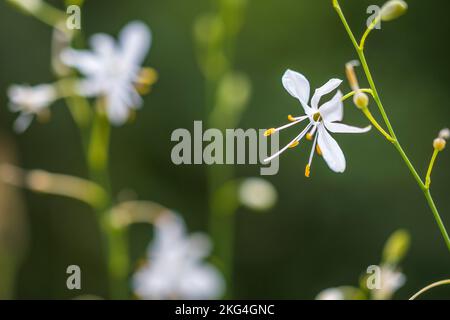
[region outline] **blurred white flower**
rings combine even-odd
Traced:
[[[112,124],[121,125],[128,119],[130,111],[139,108],[142,104],[142,100],[135,86],[142,81],[142,70],[141,66],[149,50],[151,43],[151,33],[148,27],[143,23],[135,21],[126,25],[120,33],[118,43],[108,34],[97,34],[91,37],[90,42],[93,51],[68,49],[62,52],[61,59],[65,64],[76,69],[86,78],[78,84],[77,90],[79,94],[88,97],[105,97],[106,111]]]
[[[14,124],[14,128],[16,132],[24,132],[30,125],[35,115],[38,115],[44,111],[57,97],[57,93],[54,86],[47,84],[43,84],[32,87],[25,85],[13,85],[8,88],[8,96],[10,100],[10,107],[11,111],[20,113]]]
[[[317,295],[316,300],[345,300],[345,296],[342,290],[338,288],[329,288],[322,291]]]
[[[146,299],[217,299],[223,295],[225,286],[223,277],[215,267],[203,261],[210,253],[211,245],[209,239],[204,235],[199,233],[188,236],[184,222],[180,216],[168,214],[158,219],[155,225],[155,237],[149,248],[148,259],[148,264],[136,272],[133,279],[134,292],[140,297]]]
[[[249,208],[253,210],[260,211],[267,210],[274,206],[277,200],[277,192],[273,185],[265,179],[259,178],[247,178],[240,184],[239,191],[239,198],[241,203]]]
[[[373,298],[376,300],[387,300],[391,298],[397,290],[405,284],[406,280],[406,276],[402,273],[391,266],[387,265],[382,265],[380,275],[380,289],[373,289],[372,292]]]
[[[342,93],[338,90],[333,98],[319,107],[321,97],[328,94],[337,88],[342,82],[342,80],[336,79],[332,79],[316,90],[311,100],[311,106],[308,105],[310,94],[310,85],[307,79],[300,73],[289,70],[283,76],[282,81],[285,88],[292,96],[298,99],[303,108],[306,115],[297,117],[288,116],[290,123],[281,127],[267,130],[265,134],[267,136],[297,124],[305,120],[309,121],[308,125],[285,147],[270,157],[264,160],[267,162],[273,159],[289,148],[297,146],[302,139],[306,136],[308,140],[313,140],[313,144],[308,163],[305,170],[305,176],[309,177],[311,165],[315,151],[324,158],[331,170],[341,173],[345,171],[346,167],[346,162],[345,157],[341,149],[337,143],[328,132],[337,133],[363,133],[369,131],[372,127],[360,128],[354,127],[339,123],[343,118],[343,112]]]

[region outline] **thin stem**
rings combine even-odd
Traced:
[[[375,127],[387,140],[391,142],[395,142],[395,138],[394,140],[381,126],[373,116],[368,108],[365,108],[361,110],[368,119]]]
[[[439,150],[435,148],[431,159],[429,165],[426,176],[425,181],[425,185],[427,189],[430,187],[431,181],[431,175],[435,162],[436,159],[439,152]]]
[[[341,101],[344,101],[355,95],[356,93],[361,92],[368,93],[372,95],[373,95],[373,93],[371,89],[359,89],[348,93],[342,97]]]
[[[426,189],[424,192],[425,197],[433,214],[438,226],[447,246],[447,247],[450,252],[450,238],[446,229],[440,216],[437,208],[432,197],[429,189]]]
[[[363,50],[364,50],[365,44],[367,38],[371,32],[380,21],[381,19],[381,15],[378,15],[371,23],[366,30],[360,42],[360,43],[359,47]]]
[[[425,287],[412,296],[409,300],[414,300],[424,293],[428,291],[433,288],[440,286],[446,285],[450,285],[450,279],[446,280],[442,280],[431,284]]]
[[[337,0],[333,0],[333,5],[337,12],[356,50],[359,57],[371,89],[372,89],[374,99],[392,138],[394,139],[393,144],[396,149],[399,153],[420,188],[423,192],[440,230],[449,251],[450,251],[450,239],[447,231],[443,223],[429,190],[426,185],[422,180],[403,149],[396,136],[394,130],[386,113],[380,98],[368,64],[362,47],[358,45],[353,34],[339,5]],[[362,43],[363,45],[366,39]]]

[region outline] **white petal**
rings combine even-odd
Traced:
[[[35,115],[27,113],[23,113],[19,115],[19,116],[15,121],[13,127],[14,131],[17,133],[22,133],[26,131],[30,125]]]
[[[94,35],[90,38],[90,42],[91,46],[95,52],[99,55],[99,58],[103,58],[112,56],[116,50],[116,45],[114,40],[110,35],[102,33],[99,33]]]
[[[318,144],[322,152],[324,160],[326,161],[331,170],[340,173],[344,172],[346,168],[346,162],[345,157],[341,149],[338,144],[327,131],[323,125],[320,125],[318,131],[319,136],[318,137]]]
[[[89,75],[96,73],[101,67],[101,62],[92,52],[83,50],[66,49],[62,51],[60,58],[62,62],[68,66],[78,69],[82,74]]]
[[[179,293],[182,299],[218,299],[222,297],[225,287],[224,280],[221,274],[211,265],[206,264],[201,266],[200,264],[194,266],[184,274],[180,280],[180,284]]]
[[[316,89],[311,101],[311,107],[314,109],[318,109],[318,105],[320,100],[322,96],[327,94],[331,92],[337,88],[342,82],[342,80],[338,79],[331,79],[325,84],[321,87],[317,89]]]
[[[311,108],[308,105],[309,98],[310,92],[310,85],[307,79],[301,74],[297,72],[291,70],[287,70],[282,78],[282,82],[284,87],[291,95],[299,100],[305,110],[306,114],[311,114],[312,112]]]
[[[143,23],[138,21],[134,21],[126,25],[119,35],[119,39],[124,57],[125,60],[136,65],[140,65],[142,63],[150,48],[152,38],[150,29]]]
[[[340,123],[334,123],[324,122],[324,123],[326,127],[330,132],[337,133],[363,133],[367,132],[371,130],[371,126],[368,126],[364,128],[355,127]]]
[[[343,111],[344,113],[343,106],[342,97],[343,97],[342,93],[338,89],[338,91],[333,98],[329,101],[323,104],[319,109],[320,113],[326,123],[327,122],[342,121],[343,117]]]

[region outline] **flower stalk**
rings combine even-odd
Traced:
[[[350,39],[354,46],[359,58],[371,90],[373,98],[376,103],[389,132],[390,137],[392,137],[392,143],[408,168],[411,174],[422,191],[432,212],[446,245],[450,252],[450,238],[441,218],[430,192],[429,187],[422,179],[408,157],[396,136],[395,132],[382,103],[376,86],[364,53],[364,46],[367,38],[370,33],[372,24],[376,21],[376,18],[368,28],[359,45],[353,33],[337,0],[332,0],[333,6],[341,20]]]

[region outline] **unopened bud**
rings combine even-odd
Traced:
[[[442,129],[439,133],[439,138],[445,139],[446,140],[450,139],[450,129],[446,128]]]
[[[367,95],[363,92],[360,91],[355,94],[353,99],[354,103],[359,109],[366,109],[369,103],[369,99]]]
[[[405,14],[408,8],[408,6],[406,2],[402,0],[391,0],[387,2],[386,2],[381,9],[381,13],[380,11],[382,21],[389,21],[394,20]]]
[[[436,138],[433,143],[433,147],[437,150],[439,151],[443,151],[445,149],[446,145],[446,141],[442,138]]]

